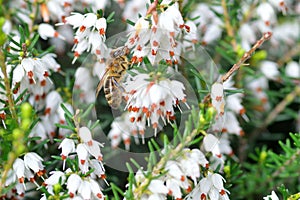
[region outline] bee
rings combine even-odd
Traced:
[[[122,93],[124,92],[124,88],[120,85],[120,83],[126,71],[130,65],[130,61],[128,59],[126,55],[127,55],[129,51],[128,47],[124,46],[118,48],[111,51],[110,55],[111,59],[107,62],[106,68],[104,74],[97,87],[96,92],[96,97],[97,97],[103,86],[106,99],[111,108],[116,109],[119,107],[122,101]]]

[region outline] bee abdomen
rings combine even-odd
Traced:
[[[116,88],[112,91],[111,91],[105,95],[106,98],[108,103],[113,109],[117,109],[120,105],[122,101],[122,92],[117,88]]]

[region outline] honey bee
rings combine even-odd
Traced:
[[[130,64],[130,62],[127,57],[126,55],[127,55],[129,51],[128,47],[124,46],[118,48],[111,51],[110,55],[111,59],[107,62],[106,68],[103,76],[97,87],[96,92],[96,97],[97,97],[103,86],[106,99],[111,108],[116,109],[119,107],[122,101],[122,93],[124,92],[124,88],[120,85],[121,80],[124,75]]]

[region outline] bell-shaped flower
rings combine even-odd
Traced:
[[[41,38],[45,40],[47,40],[49,38],[56,37],[62,39],[64,39],[64,37],[59,34],[53,27],[52,25],[44,23],[41,23],[38,28],[38,32]]]
[[[71,198],[73,198],[80,186],[82,182],[82,180],[80,176],[76,174],[71,174],[68,178],[67,182],[67,186],[68,192]]]
[[[28,152],[30,153],[26,153],[24,157],[24,163],[27,168],[33,170],[38,176],[42,176],[44,173],[44,165],[42,163],[43,159],[37,154],[34,152]]]

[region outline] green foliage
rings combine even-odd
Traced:
[[[244,199],[245,195],[249,199],[258,199],[268,195],[273,190],[279,191],[283,197],[283,199],[287,199],[292,193],[297,193],[298,189],[297,185],[299,174],[300,146],[300,134],[294,134],[290,133],[290,139],[287,139],[285,143],[279,141],[279,145],[281,149],[280,153],[276,153],[271,150],[269,150],[265,147],[256,149],[255,153],[249,155],[249,162],[245,162],[241,165],[229,160],[224,170],[227,183],[230,186],[231,196],[237,199]],[[283,189],[284,185],[290,189]]]

